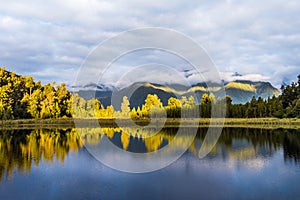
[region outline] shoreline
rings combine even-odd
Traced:
[[[213,127],[234,127],[273,128],[287,128],[300,129],[300,119],[292,118],[281,119],[275,118],[225,118],[224,125],[221,119],[216,118],[214,119],[206,118],[192,119],[168,118],[165,123],[163,127],[177,127],[181,126],[186,127],[208,127],[209,125]],[[102,118],[98,119],[78,119],[69,118],[65,119],[29,119],[7,120],[0,120],[0,129],[19,128],[75,128],[75,120],[76,122],[76,128],[88,128],[99,127],[99,123],[103,127],[107,127],[130,126],[131,119],[111,119],[113,118],[106,119]],[[133,122],[141,126],[146,126],[150,123],[150,119],[138,119]],[[162,120],[157,120],[153,125],[158,124],[161,125]]]

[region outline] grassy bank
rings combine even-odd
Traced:
[[[0,128],[18,127],[20,128],[25,127],[27,128],[34,127],[32,128],[37,127],[45,128],[52,127],[74,127],[74,120],[70,118],[68,119],[27,119],[9,120],[1,120],[0,123]]]
[[[0,127],[4,128],[15,127],[42,127],[67,127],[71,128],[75,126],[74,120],[76,123],[76,127],[96,127],[100,124],[102,126],[107,126],[111,127],[124,126],[130,125],[131,119],[126,119],[118,120],[117,122],[113,119],[98,119],[98,123],[96,119],[73,119],[69,118],[67,119],[33,119],[11,120],[4,120],[0,121]],[[288,119],[266,118],[251,118],[247,119],[233,118],[226,118],[224,124],[225,127],[259,127],[294,128],[300,128],[300,119]],[[166,127],[187,126],[201,126],[206,127],[209,125],[218,126],[222,126],[222,119],[211,119],[207,118],[195,119],[179,119],[173,118],[171,119],[167,119],[165,125]],[[145,119],[133,120],[137,125],[145,126],[149,124],[151,120]],[[162,122],[158,120],[152,124],[154,127]]]

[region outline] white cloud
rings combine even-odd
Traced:
[[[220,76],[224,79],[224,81],[230,82],[228,81],[243,80],[260,81],[270,81],[270,77],[268,76],[264,76],[260,74],[240,74],[237,76],[235,76],[235,73],[229,72],[220,72]]]
[[[280,0],[254,1],[223,1],[219,0],[209,1],[192,1],[168,0],[140,1],[136,0],[130,1],[101,1],[93,0],[87,1],[81,0],[69,1],[6,1],[0,0],[0,55],[1,65],[21,74],[34,74],[45,81],[66,81],[71,82],[76,74],[76,70],[91,50],[98,44],[122,31],[130,29],[148,26],[155,26],[173,28],[190,36],[205,48],[221,72],[239,72],[246,75],[242,78],[269,80],[277,86],[283,81],[295,80],[300,68],[300,1],[295,0],[287,1]],[[47,77],[38,75],[44,72],[49,72]],[[58,73],[50,73],[51,69]],[[150,58],[145,56],[145,61]],[[170,45],[174,42],[170,40]],[[72,69],[70,73],[68,69]]]
[[[283,83],[288,84],[291,82],[295,82],[297,81],[297,77],[300,73],[300,69],[299,66],[283,66],[276,68],[276,69],[274,74],[272,74],[272,78],[275,80],[273,82],[275,86],[280,87]]]

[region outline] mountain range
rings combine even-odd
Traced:
[[[86,99],[97,98],[104,106],[111,105],[111,98],[113,94],[115,100],[113,101],[117,103],[114,105],[115,109],[119,109],[123,96],[127,96],[132,92],[133,92],[129,100],[131,107],[137,107],[142,105],[144,101],[148,94],[157,94],[161,100],[164,105],[167,105],[167,102],[170,97],[194,96],[195,100],[200,103],[202,95],[206,93],[212,92],[216,97],[216,98],[220,95],[222,87],[220,84],[213,83],[207,84],[211,86],[209,89],[206,83],[199,83],[188,87],[184,85],[177,84],[163,85],[153,83],[145,82],[138,82],[119,90],[112,86],[98,85],[93,83],[83,86],[73,86],[71,90]],[[236,81],[228,82],[224,84],[226,95],[229,95],[232,99],[234,104],[245,103],[251,100],[253,96],[257,98],[261,97],[265,99],[273,95],[277,96],[280,94],[279,90],[274,87],[268,82],[256,81],[258,82],[238,80]]]

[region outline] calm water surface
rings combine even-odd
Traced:
[[[85,148],[83,144],[97,144],[102,137],[107,137],[119,147],[132,152],[145,152],[154,151],[168,144],[176,134],[176,129],[164,129],[158,134],[143,140],[141,135],[151,133],[151,130],[144,130],[137,132],[129,128],[125,130],[106,128],[103,133],[99,133],[95,130],[55,129],[14,130],[1,131],[0,136],[0,199],[116,199],[249,199],[300,199],[300,130],[291,130],[279,129],[275,130],[257,129],[225,128],[216,146],[208,156],[203,159],[196,157],[206,133],[206,128],[199,129],[196,139],[188,150],[179,160],[167,167],[158,171],[142,174],[131,174],[117,171],[109,168],[94,159]],[[179,143],[177,149],[183,148]]]

